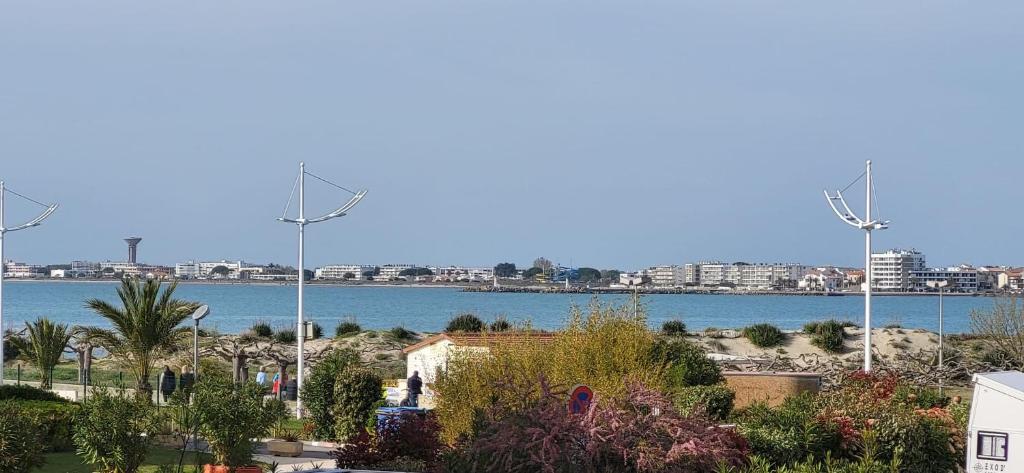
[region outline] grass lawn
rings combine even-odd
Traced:
[[[90,473],[94,471],[87,465],[82,463],[81,459],[72,452],[62,452],[58,453],[51,453],[46,455],[46,464],[37,472],[44,473]],[[140,470],[140,473],[157,473],[158,465],[171,464],[177,465],[179,457],[179,451],[158,447],[152,447],[144,465]],[[195,453],[190,452],[185,455],[184,465],[195,465]],[[209,454],[200,454],[200,465],[209,461]],[[185,467],[186,473],[193,473],[193,467]]]

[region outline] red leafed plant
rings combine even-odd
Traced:
[[[371,468],[392,462],[400,458],[422,461],[425,466],[434,465],[443,447],[439,439],[439,427],[433,415],[424,415],[408,412],[384,422],[378,426],[376,432],[362,431],[351,441],[332,452],[339,468]]]
[[[543,377],[539,379],[540,399],[535,405],[519,413],[485,412],[475,438],[458,453],[465,458],[468,471],[538,472],[551,473],[574,472],[713,472],[722,464],[735,467],[746,465],[749,449],[745,440],[733,431],[721,428],[704,417],[689,417],[679,414],[668,399],[658,392],[636,383],[628,383],[626,397],[622,401],[603,400],[596,396],[586,413],[569,414],[564,392],[553,390]]]

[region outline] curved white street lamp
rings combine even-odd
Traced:
[[[347,212],[360,202],[367,192],[365,189],[355,192],[333,183],[325,179],[305,171],[304,162],[300,162],[300,172],[296,182],[299,192],[298,219],[291,219],[286,217],[292,196],[290,196],[283,215],[276,220],[283,222],[296,224],[298,228],[298,286],[297,319],[296,332],[298,345],[297,350],[297,378],[296,417],[301,418],[303,413],[301,396],[304,378],[304,344],[305,336],[303,303],[304,305],[304,228],[307,224],[323,222],[333,218],[345,216]],[[304,179],[307,174],[317,179],[354,195],[346,203],[330,213],[316,218],[306,219],[304,212]],[[292,191],[294,195],[295,186]]]
[[[824,191],[827,201],[837,216],[844,222],[854,227],[865,231],[865,312],[864,335],[864,372],[870,372],[872,363],[871,322],[871,297],[872,291],[871,260],[872,249],[871,240],[871,231],[876,230],[883,230],[888,228],[889,220],[872,220],[873,185],[872,180],[871,161],[867,160],[865,173],[861,177],[866,177],[866,217],[862,219],[855,215],[846,202],[841,191],[837,190],[835,195],[830,195],[828,191]],[[842,206],[844,211],[840,211],[836,204],[837,200]],[[848,188],[861,178],[859,177],[846,187]]]
[[[3,361],[4,357],[4,353],[2,340],[3,336],[3,306],[2,302],[4,267],[4,238],[6,233],[25,229],[39,225],[57,209],[58,204],[44,204],[10,190],[6,188],[4,182],[0,179],[0,385],[4,385]],[[9,228],[5,227],[4,222],[4,214],[5,196],[8,192],[41,206],[45,207],[45,210],[35,218],[23,224]]]

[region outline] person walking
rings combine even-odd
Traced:
[[[186,396],[190,394],[193,386],[195,382],[195,376],[187,365],[182,368],[182,373],[179,380],[179,388]]]
[[[169,366],[165,365],[164,372],[163,370],[160,390],[163,395],[164,402],[167,402],[169,397],[172,395],[176,387],[176,378],[175,373],[171,370]]]
[[[267,384],[267,375],[265,367],[261,366],[255,378],[255,382],[265,389]]]
[[[408,397],[411,407],[418,407],[418,398],[422,393],[422,381],[418,374],[418,371],[414,371],[407,381],[407,385]]]

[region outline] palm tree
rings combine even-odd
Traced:
[[[173,282],[161,293],[161,281],[152,279],[143,282],[135,278],[124,278],[117,292],[122,304],[120,308],[98,299],[86,300],[86,306],[111,323],[113,330],[99,330],[98,334],[102,345],[131,371],[137,382],[137,394],[151,399],[152,388],[149,381],[157,353],[161,351],[174,351],[177,341],[188,334],[188,327],[178,327],[198,307],[197,303],[171,298],[178,283]]]
[[[60,360],[71,336],[66,324],[55,324],[45,317],[41,317],[32,323],[26,322],[26,336],[22,338],[14,338],[13,342],[17,344],[22,356],[35,364],[40,371],[41,377],[41,388],[48,389],[52,387],[51,370]]]

